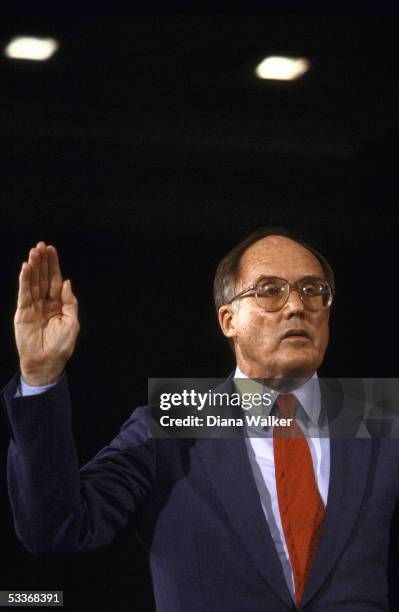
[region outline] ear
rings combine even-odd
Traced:
[[[219,307],[218,316],[219,323],[224,335],[227,337],[232,338],[236,336],[236,325],[237,311],[235,307],[235,303]]]

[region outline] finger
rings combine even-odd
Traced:
[[[62,314],[77,320],[78,318],[78,303],[77,299],[72,290],[71,284],[70,280],[64,281],[62,287],[61,296]]]
[[[18,295],[17,308],[21,309],[29,306],[32,302],[31,288],[30,281],[32,271],[31,267],[27,262],[23,262],[20,273],[19,278],[19,290]]]
[[[61,297],[61,293],[63,282],[57,251],[54,246],[47,246],[48,268],[48,293],[52,299],[60,301]]]
[[[43,299],[47,297],[48,293],[49,284],[48,265],[48,257],[47,250],[46,246],[44,242],[38,242],[36,248],[39,252],[41,256],[40,262],[39,277],[39,281],[40,297]]]
[[[31,248],[29,255],[29,263],[32,269],[30,277],[30,285],[32,298],[33,302],[39,300],[40,294],[39,278],[40,272],[40,262],[41,256],[39,252],[36,248]]]

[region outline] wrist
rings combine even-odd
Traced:
[[[23,380],[28,386],[33,387],[43,387],[54,384],[57,382],[62,372],[62,369],[53,370],[55,369],[49,370],[45,368],[37,368],[34,370],[28,370],[21,366],[21,375]]]

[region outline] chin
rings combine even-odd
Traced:
[[[301,358],[296,356],[291,359],[286,360],[281,363],[281,372],[283,373],[283,377],[299,378],[308,377],[312,375],[317,370],[318,364],[315,360],[303,357]]]

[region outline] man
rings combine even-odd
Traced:
[[[259,379],[276,393],[271,413],[289,417],[290,427],[276,427],[267,435],[248,438],[194,439],[157,439],[148,437],[148,409],[137,408],[110,445],[79,471],[71,431],[67,384],[63,372],[75,345],[78,332],[77,303],[69,281],[63,281],[55,248],[39,242],[22,266],[15,328],[22,378],[11,381],[3,393],[13,436],[9,451],[9,488],[17,534],[30,552],[87,550],[108,543],[132,516],[149,556],[158,611],[249,611],[286,612],[295,608],[312,612],[365,612],[388,610],[387,568],[390,524],[399,493],[399,449],[395,440],[343,439],[332,437],[305,437],[320,424],[332,404],[316,377],[328,344],[330,308],[334,291],[334,278],[330,267],[322,255],[284,233],[265,229],[251,235],[222,260],[215,277],[215,300],[222,331],[232,344],[237,361],[236,386],[244,378]],[[231,394],[236,387],[231,375],[219,389]]]

